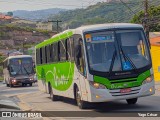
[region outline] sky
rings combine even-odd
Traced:
[[[107,1],[105,0],[0,0],[0,12],[5,12],[19,10],[26,10],[30,11],[37,10],[53,8],[58,8],[71,9],[80,8],[84,8],[90,5],[92,5],[98,2]]]

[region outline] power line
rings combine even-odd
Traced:
[[[125,6],[135,15],[137,14],[133,11],[132,10],[126,3],[121,0],[119,1]]]

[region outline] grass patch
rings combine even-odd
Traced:
[[[1,75],[0,77],[0,81],[1,83],[4,79]]]

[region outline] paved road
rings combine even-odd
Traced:
[[[141,98],[139,99],[137,104],[135,105],[128,105],[127,106],[126,101],[118,101],[103,103],[90,105],[91,109],[81,110],[74,104],[73,100],[69,99],[66,99],[66,98],[60,101],[52,102],[50,99],[48,94],[38,91],[38,89],[37,84],[35,84],[31,87],[22,87],[18,86],[13,88],[5,87],[5,84],[0,83],[0,94],[4,94],[3,95],[12,97],[18,103],[22,110],[27,110],[32,111],[36,110],[41,111],[92,111],[91,113],[95,115],[96,113],[97,115],[100,113],[105,114],[109,112],[118,112],[127,111],[125,112],[132,111],[140,111],[138,112],[145,111],[160,111],[160,91],[159,86],[157,86],[156,94],[152,96]],[[85,119],[89,120],[91,119],[98,120],[101,119],[97,117],[92,117],[86,118],[82,117],[81,119]],[[131,118],[131,120],[135,119],[137,120],[137,118]],[[157,119],[157,120],[160,118],[154,118],[154,120]],[[104,118],[100,117],[105,120],[107,118]],[[109,118],[112,119],[117,119],[117,118]],[[64,119],[64,118],[57,118],[60,119]],[[70,118],[66,118],[65,119],[69,119]],[[123,118],[119,118],[118,119],[122,119]],[[75,118],[78,119],[80,119],[79,118]]]
[[[5,83],[4,85],[3,82],[0,82],[0,95],[11,96],[22,94],[31,93],[38,91],[37,85],[35,82],[35,85],[34,83],[32,87],[29,86],[23,87],[19,85],[12,87],[14,88],[6,87]]]

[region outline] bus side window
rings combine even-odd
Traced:
[[[47,45],[46,48],[47,52],[46,50],[47,62],[48,63],[50,63],[50,45]]]
[[[48,57],[47,52],[47,46],[45,46],[44,52],[45,50],[44,54],[45,53],[44,55],[45,59],[44,57],[45,61],[43,62],[47,63],[48,62],[47,59],[48,58],[47,55]]]
[[[40,58],[41,60],[40,55],[40,49],[36,49],[36,63],[37,65],[40,64]]]
[[[44,63],[43,62],[42,52],[42,48],[40,48],[40,64]]]
[[[73,38],[69,38],[66,40],[66,44],[67,48],[66,46],[67,50],[67,56],[69,61],[73,61],[74,59],[74,51]]]
[[[81,37],[77,37],[79,38],[76,38],[75,47],[75,62],[77,67],[81,74],[86,75],[85,70],[85,62],[84,55],[83,42]]]
[[[42,64],[45,64],[46,62],[45,49],[45,47],[43,47],[42,50]]]
[[[60,40],[58,43],[58,61],[60,61]]]
[[[59,53],[58,43],[54,43],[53,46],[53,61],[55,62],[59,61],[59,55],[58,57]]]
[[[62,40],[60,42],[60,55],[59,53],[60,57],[60,61],[66,61],[66,47],[65,42],[66,41]]]
[[[49,62],[53,62],[53,56],[54,52],[52,51],[53,49],[53,44],[52,44],[50,45],[49,46]]]

